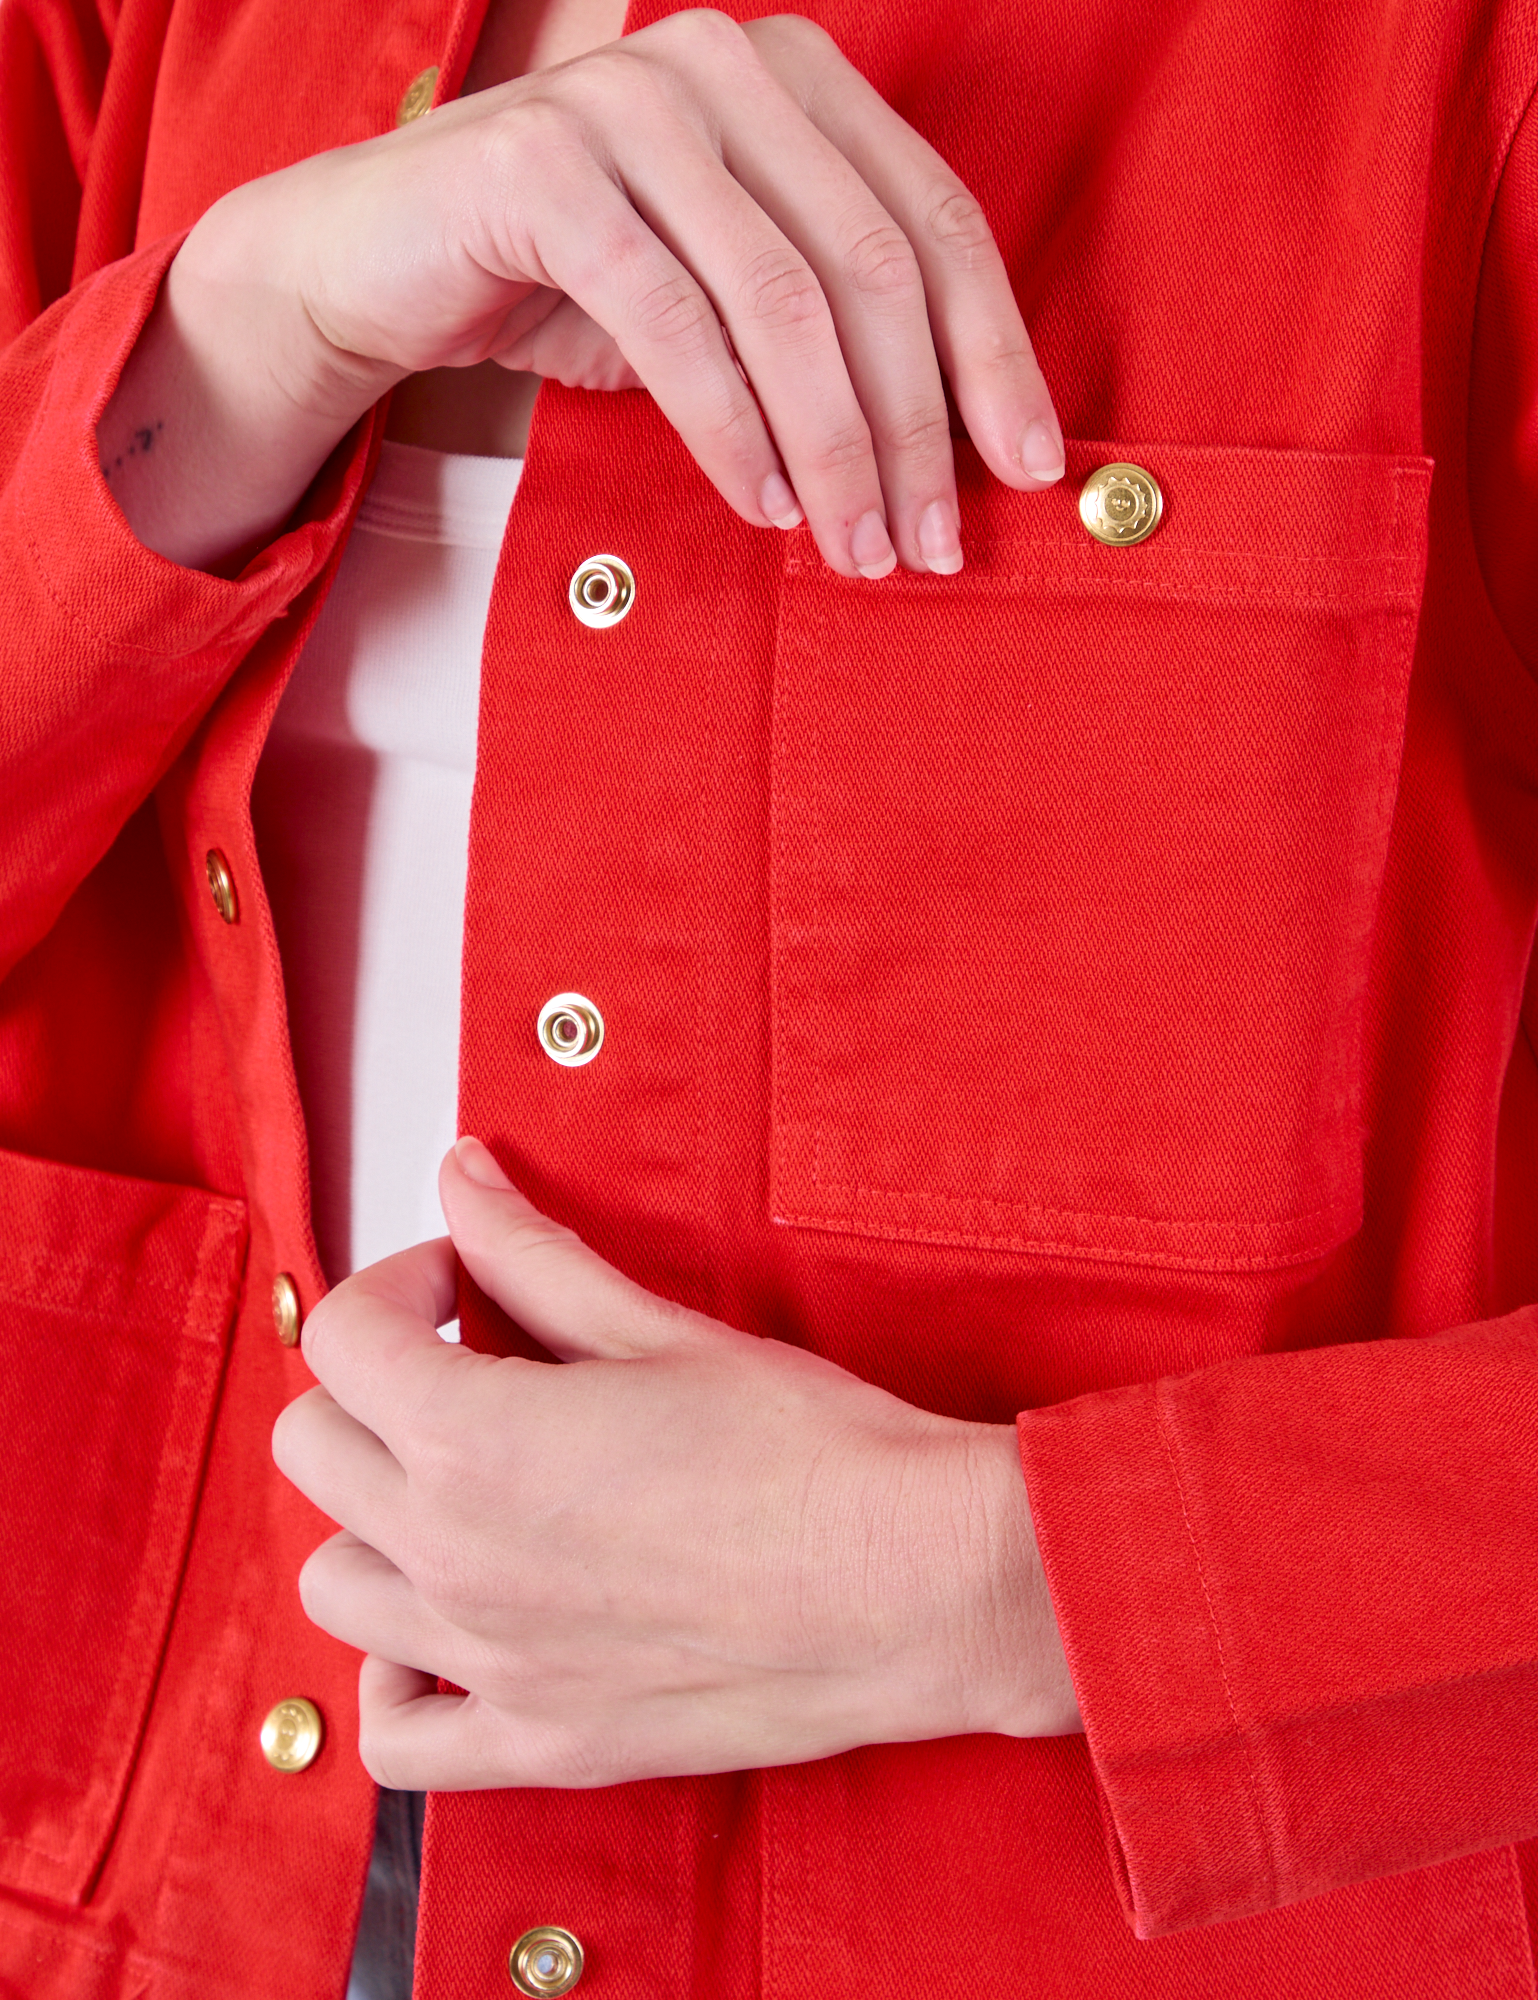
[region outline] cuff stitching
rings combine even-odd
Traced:
[[[1187,1502],[1185,1486],[1178,1463],[1165,1406],[1162,1385],[1155,1384],[1152,1408],[1154,1426],[1168,1463],[1179,1504],[1218,1659],[1225,1700],[1235,1738],[1244,1750],[1249,1795],[1257,1836],[1266,1858],[1269,1881],[1268,1905],[1275,1907],[1281,1900],[1275,1849],[1268,1835],[1266,1817],[1261,1804],[1259,1775],[1251,1735],[1240,1724],[1216,1609]]]

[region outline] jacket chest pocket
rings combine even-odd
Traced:
[[[1361,1021],[1369,942],[1385,859],[1422,575],[1430,465],[1420,460],[1220,449],[1073,445],[1062,489],[1026,498],[988,485],[963,451],[964,574],[852,585],[826,572],[804,534],[789,543],[776,657],[771,874],[773,1076],[770,1198],[780,1223],[901,1239],[1208,1269],[1259,1268],[1315,1257],[1359,1226]],[[1080,524],[1077,492],[1091,469],[1117,459],[1143,464],[1163,487],[1163,520],[1141,544],[1103,547]]]

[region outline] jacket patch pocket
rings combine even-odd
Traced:
[[[6,1375],[7,1453],[20,1471],[0,1523],[4,1642],[0,1655],[0,1881],[8,1887],[64,1901],[85,1896],[111,1838],[142,1731],[189,1540],[201,1468],[244,1260],[247,1215],[238,1200],[0,1153],[0,1345]]]
[[[1061,488],[1025,497],[985,480],[969,446],[958,451],[967,567],[960,576],[848,583],[825,569],[803,530],[788,542],[776,660],[771,863],[773,1091],[770,1201],[779,1223],[883,1237],[1207,1269],[1257,1268],[1313,1258],[1354,1232],[1361,1215],[1361,1018],[1370,939],[1385,859],[1422,577],[1429,463],[1312,453],[1073,444]],[[1077,496],[1088,473],[1113,460],[1144,466],[1162,489],[1163,517],[1145,541],[1106,547],[1081,524]]]

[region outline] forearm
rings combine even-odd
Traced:
[[[318,332],[274,247],[283,244],[271,183],[254,183],[215,205],[193,231],[168,271],[161,293],[96,429],[104,478],[136,537],[147,547],[185,567],[231,576],[280,532],[327,457],[354,423],[406,371],[337,350]]]

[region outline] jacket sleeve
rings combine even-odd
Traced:
[[[1022,1416],[1020,1434],[1033,1517],[1101,1791],[1122,1898],[1138,1935],[1151,1936],[1268,1909],[1350,1883],[1538,1833],[1538,1478],[1538,1310],[1530,1309],[1422,1341],[1378,1341],[1234,1361],[1192,1375],[1094,1395]]]
[[[1177,1379],[1135,1385],[1022,1414],[1018,1428],[1033,1518],[1086,1729],[1123,1904],[1140,1937],[1264,1911],[1327,1889],[1538,1836],[1538,1306],[1505,1316],[1416,1339],[1386,1339],[1238,1359]],[[1531,112],[1508,160],[1486,247],[1475,343],[1469,467],[1471,505],[1489,598],[1517,653],[1538,673],[1538,112]],[[1521,1158],[1502,1162],[1530,1188],[1538,1165],[1538,1082],[1530,1010],[1512,1060],[1531,1069]],[[1505,1299],[1533,1298],[1538,1248]]]
[[[365,478],[369,425],[339,447],[289,530],[231,581],[180,568],[140,546],[111,496],[98,462],[94,428],[178,245],[169,239],[122,258],[66,290],[82,208],[103,179],[138,183],[139,163],[104,160],[100,153],[136,121],[96,117],[111,82],[111,56],[96,17],[56,0],[0,0],[0,319],[9,344],[0,349],[0,977],[47,932],[63,905],[161,775],[256,638],[314,582],[339,544]]]

